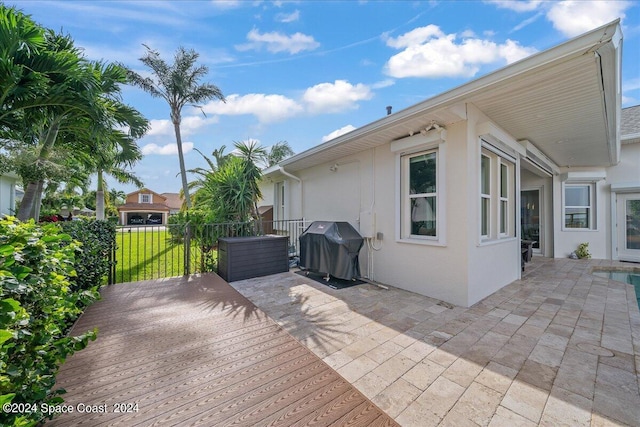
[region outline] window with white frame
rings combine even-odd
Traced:
[[[140,203],[151,203],[151,194],[140,194]]]
[[[402,178],[402,228],[401,233],[403,238],[411,238],[434,239],[438,238],[438,220],[437,216],[438,202],[437,163],[437,150],[430,150],[401,156]]]
[[[482,241],[493,240],[515,236],[515,164],[511,159],[483,147],[481,153],[480,166],[480,236]]]
[[[491,160],[488,155],[482,154],[481,157],[481,213],[480,225],[481,231],[481,237],[485,239],[489,238],[491,230],[490,224],[491,216]]]
[[[564,203],[563,207],[564,213],[564,228],[569,229],[595,229],[594,189],[594,185],[590,183],[585,183],[581,184],[564,184]]]

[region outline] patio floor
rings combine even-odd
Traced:
[[[231,284],[292,335],[304,344],[403,426],[505,426],[564,425],[575,426],[640,425],[640,317],[633,286],[591,275],[592,267],[626,265],[611,261],[534,258],[527,266],[523,279],[507,286],[470,308],[457,307],[423,296],[393,288],[386,290],[368,284],[340,290],[334,290],[292,272],[237,282]]]
[[[98,339],[68,359],[57,377],[57,386],[67,389],[64,404],[74,408],[73,413],[64,414],[46,424],[59,426],[138,425],[274,426],[311,425],[392,426],[397,424],[319,358],[294,339],[260,310],[215,274],[121,284],[102,288],[102,299],[87,310],[73,328],[79,333],[98,326]]]

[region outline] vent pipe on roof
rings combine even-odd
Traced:
[[[386,107],[387,115],[390,115],[392,112],[392,106],[388,106]]]

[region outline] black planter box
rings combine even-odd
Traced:
[[[288,253],[288,236],[283,236],[268,235],[256,237],[235,237],[218,239],[218,275],[229,282],[289,271]]]

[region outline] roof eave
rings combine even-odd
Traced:
[[[352,131],[304,151],[281,162],[281,166],[288,166],[321,152],[370,134],[419,114],[425,114],[461,102],[465,99],[481,92],[489,90],[492,86],[505,80],[517,77],[549,64],[593,51],[597,51],[601,57],[610,60],[610,56],[620,52],[621,36],[619,24],[620,19],[611,22],[557,46],[525,58],[477,79],[442,93],[422,102],[370,123]],[[619,141],[619,116],[612,104],[616,98],[610,99],[610,94],[606,101],[607,107],[607,122],[609,127],[610,143],[611,139]],[[610,86],[615,86],[615,77],[608,73],[604,73],[603,80],[605,95],[609,94]],[[612,160],[619,158],[619,142],[617,142],[618,149],[610,145],[610,156]],[[612,51],[606,46],[616,37],[616,45]],[[619,87],[619,77],[616,83]]]

